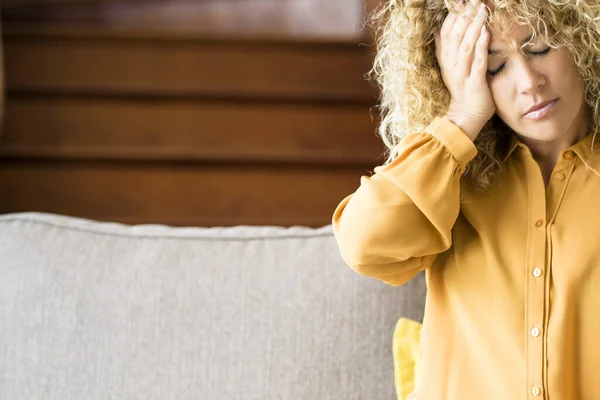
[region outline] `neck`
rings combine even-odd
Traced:
[[[551,141],[542,141],[520,136],[520,140],[529,147],[534,159],[541,165],[554,167],[556,164],[561,152],[584,138],[588,131],[587,123],[584,116],[581,114],[569,128],[566,134]]]

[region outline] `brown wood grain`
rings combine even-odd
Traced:
[[[294,225],[319,226],[329,224],[335,207],[346,196],[359,186],[359,176],[367,171],[360,169],[321,169],[249,166],[232,168],[227,166],[199,168],[193,165],[146,165],[122,163],[23,162],[0,165],[0,212],[38,211],[77,216],[101,220],[131,223],[161,223],[173,225],[226,226],[241,224],[278,225],[287,226]]]
[[[3,135],[4,128],[5,100],[6,93],[5,92],[5,82],[4,53],[4,49],[3,40],[0,40],[0,143],[1,143]],[[0,6],[0,39],[3,37],[3,26],[1,17],[2,15]]]
[[[49,34],[17,32],[6,26],[5,40],[7,88],[9,92],[42,92],[116,95],[234,97],[335,100],[375,102],[376,90],[365,81],[364,76],[371,63],[370,50],[351,44],[240,42],[119,37],[77,36],[68,37],[68,32]]]
[[[335,206],[358,187],[361,178],[382,162],[383,143],[375,134],[377,90],[364,80],[372,62],[372,49],[361,45],[363,35],[347,22],[360,15],[366,4],[359,2],[303,0],[292,2],[303,9],[294,10],[291,2],[264,0],[247,9],[250,1],[206,4],[178,1],[139,2],[114,0],[113,4],[63,3],[58,9],[56,0],[45,0],[43,8],[15,4],[5,21],[4,38],[7,98],[4,136],[0,140],[0,212],[39,211],[127,223],[159,223],[184,226],[289,225],[323,226],[330,223]]]
[[[289,162],[348,163],[370,164],[377,160],[383,149],[381,141],[375,134],[375,126],[368,105],[340,104],[249,103],[165,100],[150,101],[122,99],[58,97],[54,98],[15,96],[8,105],[4,145],[0,150],[0,154],[18,156],[62,157],[135,159],[216,161],[221,160]]]
[[[361,0],[295,0],[291,1],[277,0],[143,0],[4,0],[3,5],[8,20],[46,23],[53,22],[64,24],[80,24],[101,26],[106,28],[126,31],[140,29],[179,32],[189,32],[206,35],[231,36],[239,37],[256,35],[294,38],[334,38],[357,41],[369,32],[363,28],[363,16],[366,8]]]

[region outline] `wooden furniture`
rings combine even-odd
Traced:
[[[358,187],[360,177],[382,162],[383,143],[375,134],[377,90],[363,79],[371,65],[373,49],[365,32],[350,22],[361,17],[365,5],[338,0],[323,2],[306,0],[304,11],[293,13],[292,2],[266,0],[224,1],[219,2],[50,0],[3,0],[7,105],[0,154],[0,212],[40,211],[129,223],[157,223],[206,226],[247,224],[316,226],[328,224],[335,205]],[[325,14],[307,25],[320,7]]]

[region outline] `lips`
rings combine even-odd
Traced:
[[[538,110],[542,108],[548,104],[558,99],[551,99],[537,104],[532,107],[528,110],[526,111],[524,115],[526,115],[530,113],[531,112]]]

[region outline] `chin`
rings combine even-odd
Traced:
[[[532,140],[541,141],[553,141],[560,138],[565,132],[565,127],[559,126],[556,121],[548,120],[549,121],[537,122],[533,121],[532,120],[533,124],[528,124],[531,126],[523,127],[517,131],[516,131],[518,135]]]

